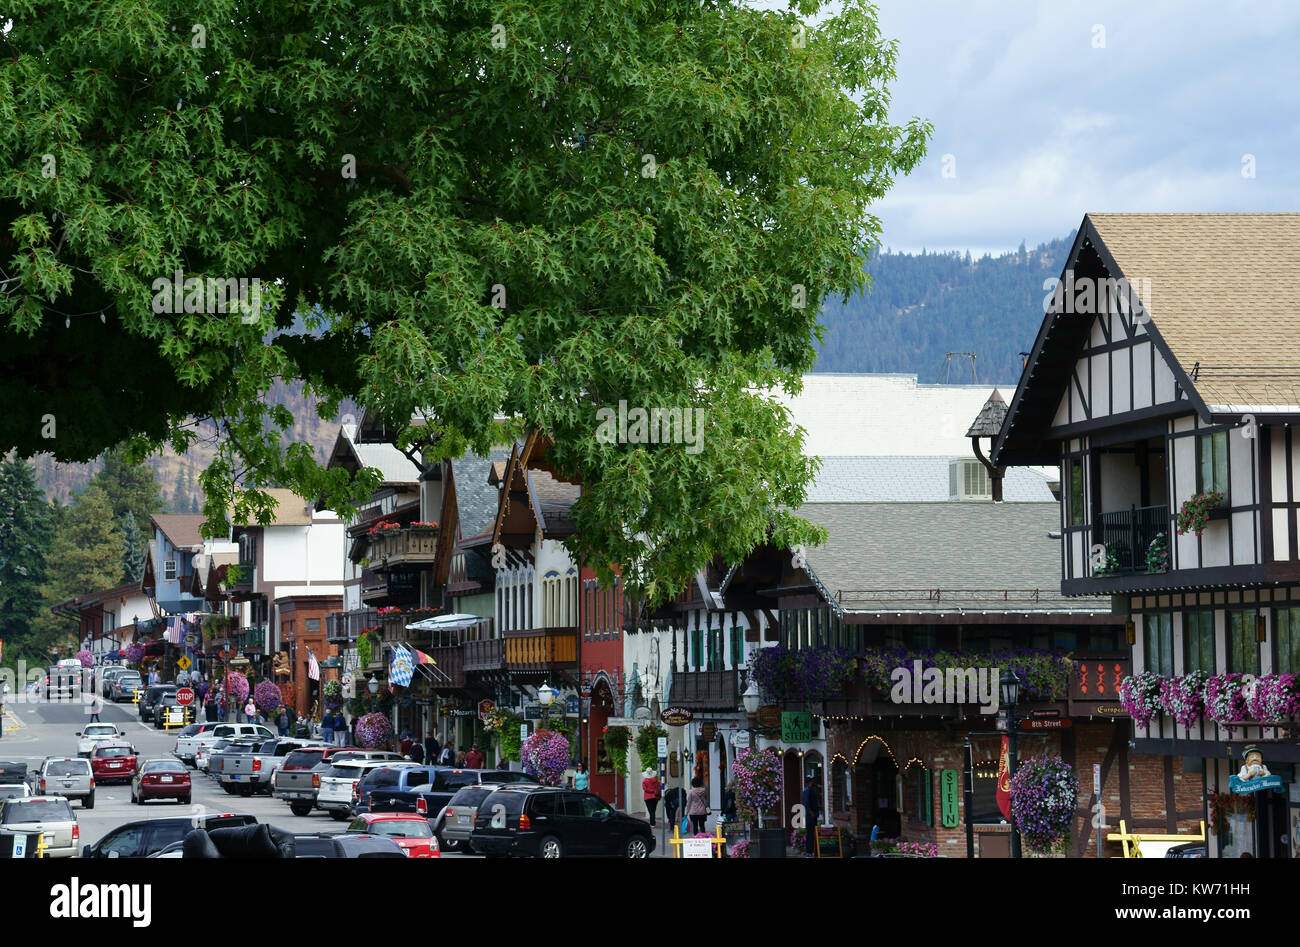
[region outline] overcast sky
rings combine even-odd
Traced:
[[[875,208],[884,225],[883,244],[895,250],[950,249],[997,253],[1067,234],[1087,212],[1296,211],[1300,192],[1300,2],[1268,2],[1132,2],[1034,2],[1010,0],[879,0],[881,31],[901,44],[892,110],[897,121],[918,114],[936,127],[926,160]],[[1254,178],[1243,177],[1243,155],[1254,155]],[[944,177],[944,155],[951,155],[952,177]]]

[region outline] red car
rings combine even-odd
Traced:
[[[392,839],[403,849],[409,858],[440,858],[439,844],[428,821],[422,816],[409,813],[365,813],[358,816],[349,824],[346,834],[378,836]]]
[[[148,760],[138,769],[132,781],[131,792],[131,800],[133,804],[140,804],[150,799],[173,798],[184,804],[190,804],[192,791],[189,770],[182,762],[174,758]]]
[[[137,750],[129,744],[121,742],[105,742],[97,745],[90,757],[93,775],[96,781],[104,783],[114,780],[131,783],[137,768]]]

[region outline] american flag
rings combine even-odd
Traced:
[[[308,675],[309,679],[319,681],[320,679],[320,668],[314,653],[308,648],[309,654]]]

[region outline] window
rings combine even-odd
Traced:
[[[99,846],[98,853],[101,857],[110,857],[114,854],[126,858],[144,856],[143,846],[144,826],[133,826],[120,829],[110,834]]]
[[[173,559],[164,560],[164,581],[173,581],[177,579],[177,561]]]
[[[1274,673],[1300,673],[1300,608],[1281,608],[1274,612]]]
[[[1144,652],[1145,670],[1168,676],[1173,675],[1172,618],[1171,613],[1147,613],[1143,618]]]
[[[1226,498],[1228,491],[1228,448],[1226,431],[1219,431],[1215,433],[1197,436],[1197,490],[1202,493],[1213,491],[1222,492]]]
[[[1260,671],[1260,645],[1255,639],[1255,618],[1257,614],[1254,610],[1228,611],[1227,644],[1228,672],[1259,675]]]
[[[1185,613],[1184,618],[1184,674],[1199,670],[1211,675],[1215,674],[1214,619],[1213,611],[1206,610]]]
[[[1068,516],[1068,524],[1072,526],[1082,525],[1084,521],[1084,506],[1083,469],[1081,461],[1077,459],[1066,461],[1066,478],[1069,486],[1067,510]]]
[[[975,761],[973,769],[972,803],[971,824],[1007,824],[997,804],[996,796],[998,769],[997,759],[989,761]]]
[[[321,629],[321,619],[317,618],[313,619],[304,619],[304,629],[305,633],[315,632],[319,633]]]
[[[742,627],[733,625],[729,631],[730,639],[730,662],[733,669],[741,666],[744,662],[744,630]]]
[[[691,631],[691,635],[693,662],[692,666],[698,670],[703,667],[703,630],[697,623]]]

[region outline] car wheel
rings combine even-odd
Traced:
[[[539,857],[544,858],[562,858],[564,855],[564,849],[560,840],[553,836],[547,836],[540,841],[539,848]]]
[[[290,803],[290,810],[294,816],[302,817],[307,816],[311,813],[312,807],[310,803],[294,801]]]
[[[184,805],[190,805],[192,796],[187,794],[187,795],[178,798],[179,802]]]
[[[94,808],[95,799],[94,796],[94,792],[83,798],[83,808],[88,810]]]
[[[627,858],[639,859],[648,857],[648,846],[644,838],[639,835],[633,835],[628,840],[625,847],[625,854]]]
[[[330,810],[331,818],[337,821],[344,821],[350,819],[350,813],[346,811]]]
[[[473,850],[469,840],[462,840],[455,843],[455,849],[463,854],[473,854]]]
[[[139,805],[140,801],[135,792],[132,788],[130,800],[132,804]]]
[[[234,795],[236,794],[236,790],[233,785],[223,784],[222,788],[227,794]]]

